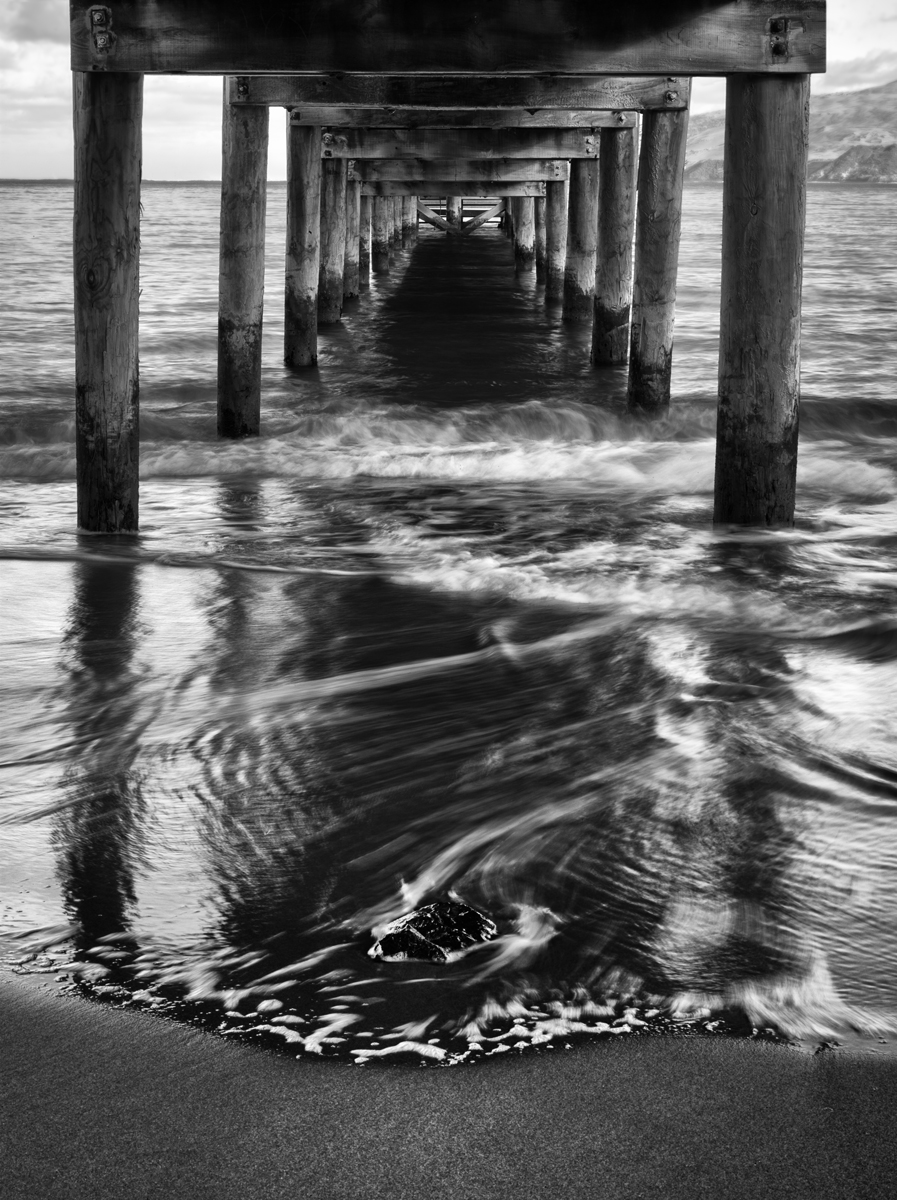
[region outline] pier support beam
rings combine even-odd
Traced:
[[[320,262],[321,129],[288,124],[287,167],[287,213],[285,286],[284,362],[291,367],[315,366],[317,360],[318,289]]]
[[[389,255],[391,236],[391,197],[385,196],[375,196],[372,200],[372,241],[371,246],[372,270],[375,275],[388,274],[390,270]]]
[[[361,185],[360,181],[348,180],[346,186],[346,229],[343,282],[343,301],[357,299],[359,295],[359,250]]]
[[[221,215],[220,220],[218,349],[218,434],[230,438],[259,435],[260,421],[261,366],[264,282],[265,215],[269,116],[267,108],[256,106],[241,108],[228,104],[226,78],[223,111]]]
[[[724,164],[720,362],[714,517],[716,523],[788,528],[794,523],[799,397],[800,326],[810,83],[808,75],[737,75],[728,77]]]
[[[74,213],[74,289],[75,301],[77,522],[81,529],[97,532],[135,532],[138,527],[138,391],[139,216],[143,75],[75,72],[73,77],[75,153]]]
[[[454,226],[459,226],[462,222],[462,198],[459,196],[448,196],[445,200],[445,214],[447,222]]]
[[[321,212],[321,254],[318,299],[318,322],[322,325],[338,323],[341,317],[343,298],[343,282],[346,240],[346,196],[347,168],[346,161],[341,159],[323,159],[322,164]]]
[[[644,114],[639,162],[633,294],[628,393],[629,406],[651,411],[669,405],[675,306],[688,110],[673,112],[652,111]]]
[[[418,223],[416,197],[409,195],[402,198],[402,233],[403,245],[410,247],[416,245],[418,233]]]
[[[517,197],[515,206],[514,243],[515,269],[518,274],[533,272],[535,263],[535,222],[533,197]]]
[[[360,289],[368,288],[371,266],[372,205],[372,200],[370,196],[361,195],[360,200],[359,229],[359,279]]]
[[[636,199],[636,130],[628,128],[619,130],[602,129],[600,135],[598,232],[591,360],[594,366],[626,364],[629,349],[632,290],[632,249]]]
[[[557,300],[562,298],[566,255],[568,187],[567,181],[548,181],[546,185],[546,300]]]
[[[534,224],[535,234],[534,238],[536,279],[537,285],[546,283],[547,267],[546,240],[546,197],[536,197],[534,201]]]
[[[566,256],[563,295],[563,320],[572,323],[584,323],[592,321],[597,245],[599,166],[596,159],[571,160]]]

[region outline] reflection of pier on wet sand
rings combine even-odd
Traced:
[[[0,1043],[5,1195],[23,1200],[189,1197],[193,1200],[252,1200],[404,1197],[573,1200],[578,1197],[662,1197],[666,1200],[874,1200],[888,1196],[897,1173],[897,1148],[892,1127],[897,1101],[897,1061],[827,1052],[810,1056],[773,1046],[708,1039],[655,1039],[602,1043],[521,1058],[509,1052],[482,1069],[458,1071],[411,1067],[340,1068],[331,1063],[275,1057],[140,1015],[106,1010],[48,996],[34,977],[20,980],[5,976],[0,984]]]

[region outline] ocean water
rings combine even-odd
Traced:
[[[7,969],[44,972],[62,990],[202,1022],[220,1034],[361,1063],[396,1055],[451,1065],[510,1050],[538,1054],[588,1036],[777,1036],[807,1047],[835,1041],[892,1051],[897,1029],[897,438],[897,207],[892,189],[835,185],[810,189],[805,279],[802,428],[795,532],[714,533],[711,527],[719,286],[720,189],[696,185],[685,196],[672,407],[657,421],[627,415],[624,371],[588,367],[588,331],[565,328],[531,278],[515,279],[510,244],[492,228],[460,244],[428,229],[322,338],[319,369],[291,374],[280,364],[284,187],[270,188],[262,438],[229,444],[215,438],[217,189],[176,185],[145,187],[141,275],[141,535],[114,540],[74,529],[71,188],[0,185],[0,949]],[[367,953],[388,921],[435,899],[469,903],[497,923],[498,937],[445,963],[377,961]]]

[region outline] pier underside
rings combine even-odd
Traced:
[[[591,363],[596,367],[628,361],[628,405],[646,413],[665,411],[669,403],[690,76],[726,75],[728,85],[716,524],[793,525],[798,422],[800,315],[810,72],[824,70],[825,0],[802,0],[783,13],[771,0],[651,0],[617,11],[574,0],[494,4],[408,5],[382,0],[363,6],[316,0],[298,9],[286,0],[265,0],[255,21],[237,0],[128,0],[113,7],[72,3],[72,62],[76,83],[76,290],[79,522],[84,529],[127,532],[138,529],[138,426],[137,319],[142,74],[179,72],[224,75],[218,430],[224,437],[262,434],[261,365],[267,109],[290,111],[284,361],[299,370],[317,363],[317,329],[340,322],[343,307],[374,275],[389,273],[389,244],[413,241],[416,213],[452,234],[460,228],[456,200],[466,192],[502,200],[518,273],[534,272],[548,299],[562,295],[564,321],[592,326]],[[448,197],[444,218],[416,205],[415,196]]]

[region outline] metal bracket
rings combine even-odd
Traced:
[[[112,31],[112,19],[111,8],[104,6],[93,6],[88,11],[92,37],[95,52],[100,55],[108,54],[115,40],[115,36]]]

